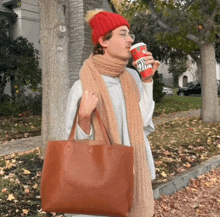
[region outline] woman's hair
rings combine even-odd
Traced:
[[[105,53],[104,50],[104,49],[100,43],[98,41],[97,46],[96,44],[93,50],[93,55],[99,54],[103,55]],[[110,40],[112,36],[112,31],[111,31],[104,36],[103,37],[103,41]]]

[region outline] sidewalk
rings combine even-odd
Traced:
[[[41,140],[41,136],[37,136],[35,137],[23,138],[21,139],[8,141],[0,142],[0,156],[8,155],[13,153],[16,152],[20,152],[27,151],[33,149],[37,147],[41,147],[42,145],[41,146],[42,141]]]

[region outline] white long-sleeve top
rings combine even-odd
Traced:
[[[144,136],[147,158],[151,175],[151,180],[155,179],[155,168],[152,154],[149,142],[147,138],[147,135],[155,130],[152,120],[155,104],[153,100],[153,82],[147,83],[142,82],[136,71],[127,67],[127,70],[135,79],[137,83],[140,94],[140,100],[139,104],[143,121]],[[121,142],[121,144],[125,145],[130,146],[129,134],[126,116],[126,108],[125,101],[120,81],[118,77],[113,77],[102,75],[110,95],[115,113]],[[72,87],[70,91],[67,104],[66,117],[66,137],[68,138],[71,130],[74,119],[75,119],[78,103],[83,93],[81,81],[77,80]],[[94,140],[94,135],[92,128],[89,136],[77,125],[76,134],[76,140],[85,139]]]

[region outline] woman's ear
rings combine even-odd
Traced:
[[[108,47],[108,40],[105,40],[104,42],[103,37],[99,37],[99,39],[98,40],[100,45],[105,48]]]

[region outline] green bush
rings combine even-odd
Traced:
[[[16,117],[19,116],[19,111],[15,103],[11,101],[3,101],[2,103],[1,101],[0,108],[0,115],[3,116],[12,116]]]
[[[1,102],[0,107],[0,115],[3,116],[12,116],[17,117],[21,115],[19,114],[25,113],[29,115],[41,115],[42,111],[42,94],[40,93],[41,94],[31,95],[23,95],[15,100],[15,101],[6,100]]]
[[[157,71],[154,76],[153,92],[153,96],[155,103],[157,103],[161,102],[162,99],[165,95],[166,94],[162,92],[163,90],[163,88],[164,84],[159,81],[158,76],[159,78]]]

